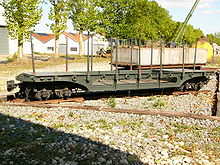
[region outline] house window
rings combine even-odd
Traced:
[[[77,51],[77,47],[70,47],[70,51]]]
[[[50,51],[54,51],[54,47],[47,47],[47,50]]]

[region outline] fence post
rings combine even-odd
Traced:
[[[68,37],[66,35],[66,72],[68,72]]]
[[[32,60],[32,64],[33,74],[36,74],[35,67],[35,58],[34,54],[33,41],[32,34],[30,34],[31,50]]]

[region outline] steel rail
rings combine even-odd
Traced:
[[[219,121],[220,123],[220,117],[203,115],[190,113],[175,112],[163,111],[142,110],[131,109],[127,109],[109,108],[105,108],[98,106],[89,106],[69,105],[51,104],[47,104],[21,103],[1,103],[0,106],[13,106],[26,107],[45,108],[60,108],[79,109],[85,110],[100,111],[116,113],[125,113],[129,114],[146,115],[156,115],[168,117],[176,117],[189,118],[206,120]]]

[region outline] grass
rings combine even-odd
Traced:
[[[76,128],[77,126],[73,124],[60,123],[56,123],[51,125],[50,126],[50,127],[55,129],[64,128]]]
[[[17,54],[15,54],[11,57],[8,57],[7,60],[8,62],[12,62],[16,60],[17,58]]]
[[[110,96],[106,102],[108,106],[108,107],[113,108],[115,108],[117,104],[115,98],[116,97],[111,96],[111,98]]]
[[[126,120],[122,119],[120,120],[119,121],[118,119],[117,124],[124,127],[128,127],[133,129],[138,128],[140,128],[142,126],[143,122],[143,121],[138,119],[134,119],[131,121]]]
[[[108,122],[104,119],[100,119],[94,122],[95,123],[100,125],[98,127],[102,129],[107,130],[112,129],[115,124],[112,122]]]
[[[166,100],[156,96],[152,96],[148,98],[147,101],[142,104],[146,107],[144,108],[156,108],[160,109],[166,106],[167,106],[168,102],[167,104]]]
[[[158,100],[152,104],[153,106],[153,107],[157,108],[161,108],[166,106],[167,104],[163,99],[159,98],[160,99],[156,99]]]
[[[148,132],[144,132],[142,136],[142,137],[147,138],[151,137],[150,136]]]
[[[74,113],[73,112],[69,112],[68,116],[70,117],[74,117]]]
[[[93,131],[96,130],[96,126],[94,124],[90,124],[88,125],[84,125],[85,128],[93,130]]]
[[[146,100],[149,101],[153,101],[157,100],[157,97],[153,96],[150,97]]]
[[[166,103],[165,100],[161,98],[158,98],[152,105],[153,107],[161,109],[161,108],[166,106],[167,105],[167,101]]]

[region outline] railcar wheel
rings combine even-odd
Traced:
[[[63,97],[65,100],[69,97],[71,96],[71,92],[68,88],[64,88],[63,91]]]
[[[197,91],[201,89],[205,84],[205,83],[201,81],[196,84],[197,88]]]
[[[36,91],[36,94],[35,92],[34,98],[40,101],[42,100],[41,93],[40,91]]]
[[[24,92],[25,94],[25,101],[28,102],[31,100],[31,89],[27,88],[26,88]]]
[[[54,93],[54,97],[58,98],[62,98],[63,96],[63,92],[60,90],[55,90]]]
[[[41,90],[41,96],[43,100],[48,100],[48,98],[49,98],[51,94],[49,90],[46,90],[45,88]]]
[[[197,91],[201,89],[204,85],[205,83],[201,81],[199,82],[189,82],[182,84],[180,88],[178,89],[181,91],[185,91],[192,90]]]

